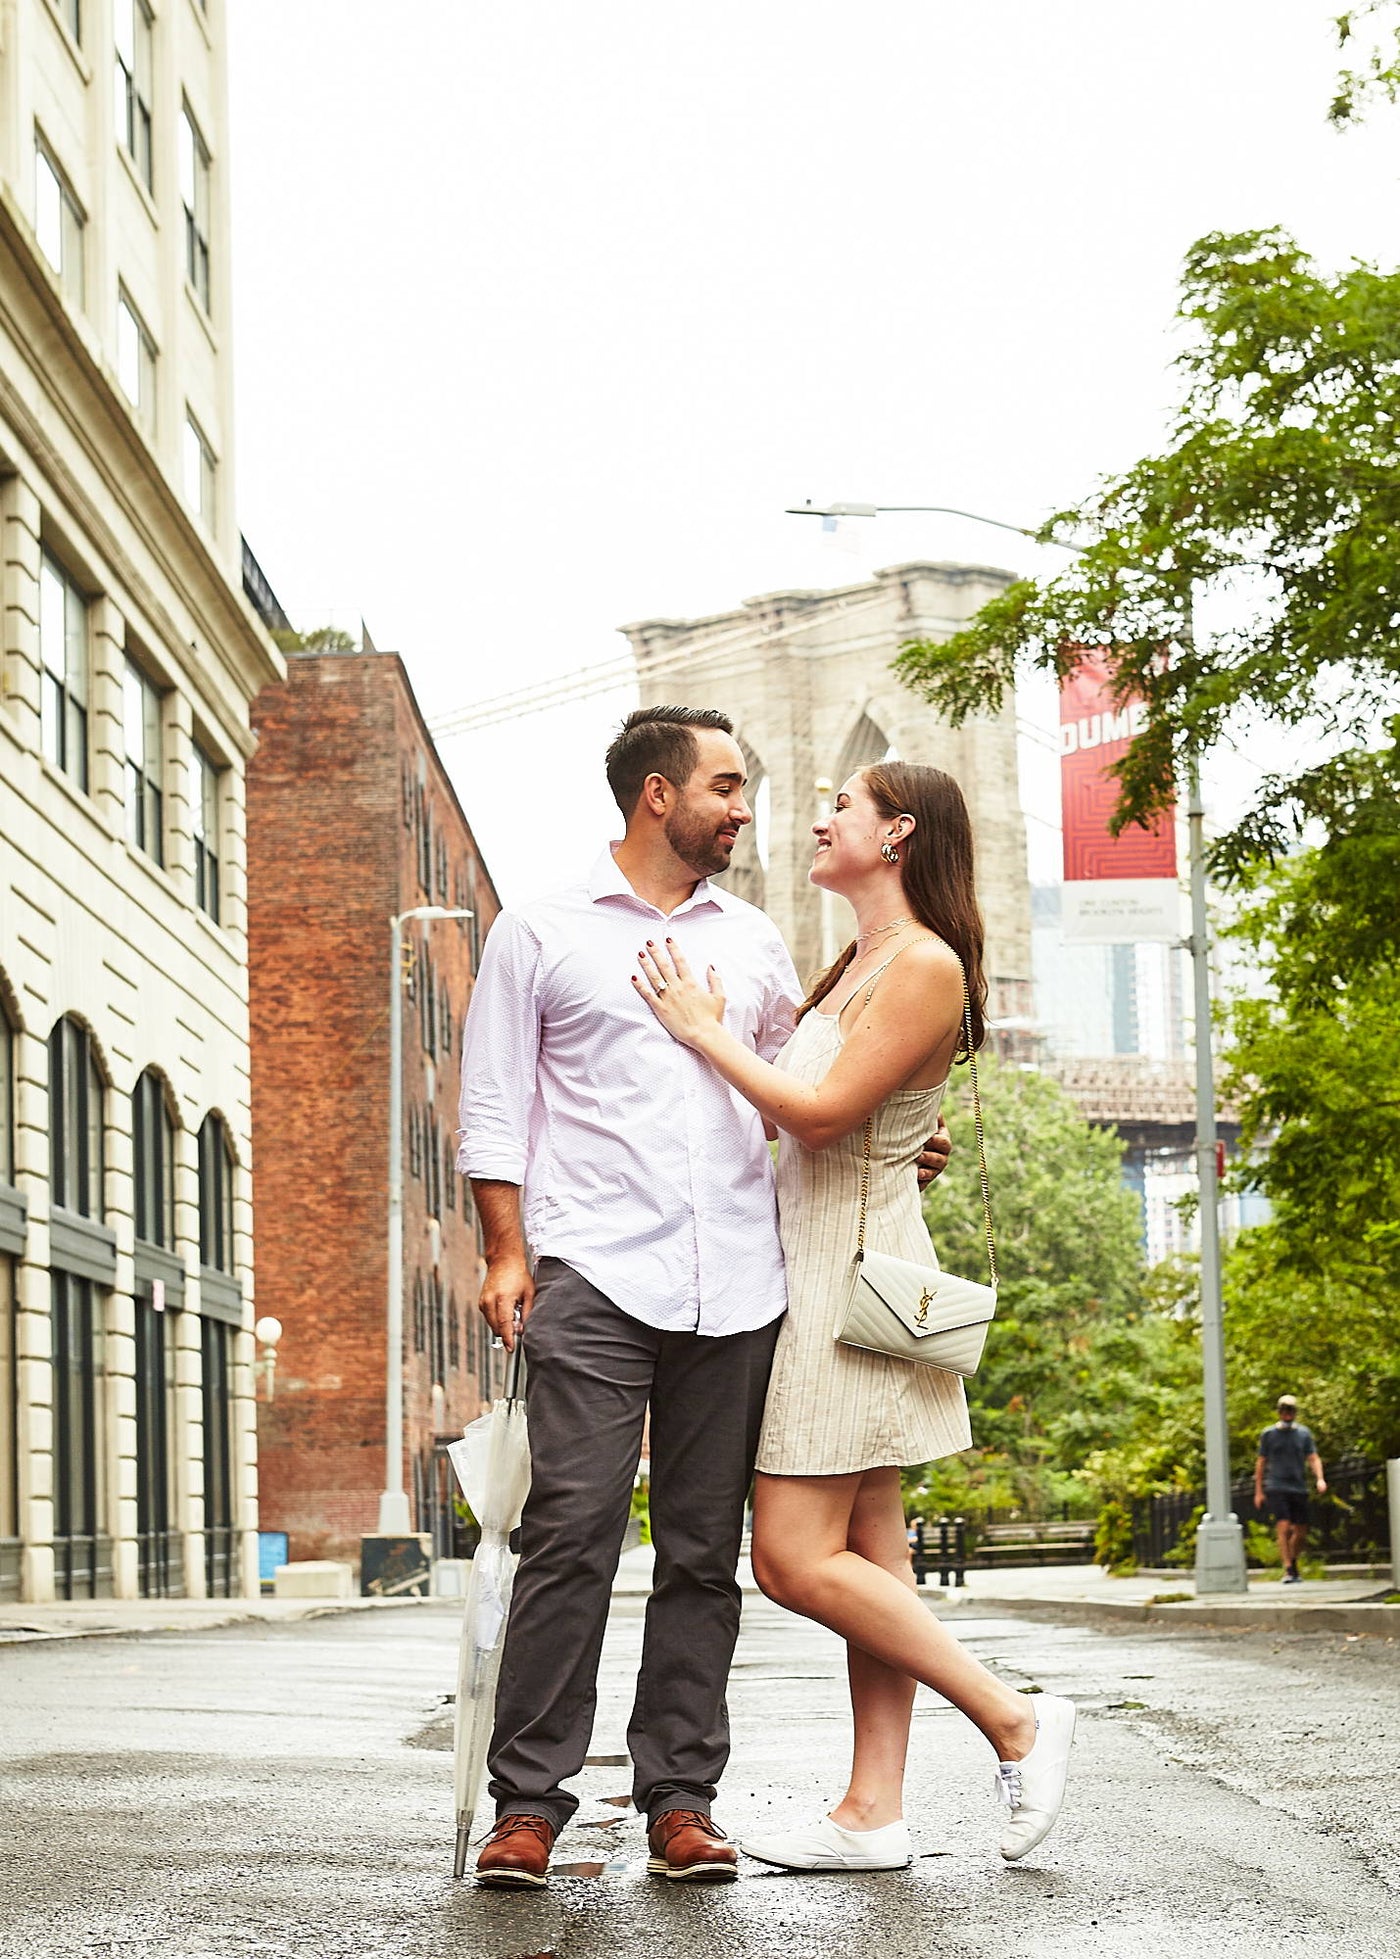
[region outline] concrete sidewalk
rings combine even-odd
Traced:
[[[941,1614],[1009,1612],[1115,1626],[1139,1622],[1260,1628],[1287,1631],[1365,1632],[1393,1637],[1400,1635],[1400,1603],[1383,1603],[1392,1588],[1385,1578],[1308,1581],[1284,1588],[1274,1579],[1253,1577],[1245,1596],[1196,1599],[1191,1573],[1113,1578],[1095,1566],[1041,1566],[968,1571],[965,1586],[942,1588],[932,1579],[921,1591],[931,1609]],[[651,1589],[652,1551],[642,1547],[623,1556],[614,1587],[614,1596],[645,1596]],[[759,1592],[746,1558],[738,1574],[746,1596]]]
[[[1392,1588],[1384,1578],[1311,1581],[1287,1589],[1268,1579],[1252,1579],[1246,1596],[1196,1600],[1190,1574],[1111,1578],[1094,1565],[970,1570],[965,1586],[944,1588],[931,1581],[920,1593],[939,1615],[1009,1613],[1120,1627],[1134,1622],[1400,1636],[1400,1603],[1383,1603]],[[410,1599],[260,1599],[216,1600],[164,1599],[78,1601],[0,1606],[0,1645],[47,1639],[205,1631],[250,1622],[281,1624],[357,1612],[402,1610],[451,1601]],[[614,1598],[645,1598],[652,1588],[653,1553],[648,1545],[623,1553],[613,1587]],[[738,1572],[745,1596],[760,1596],[746,1557]]]

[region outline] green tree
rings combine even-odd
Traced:
[[[1343,975],[1335,958],[1339,913],[1357,901],[1349,879],[1338,883],[1332,851],[1303,852],[1258,883],[1251,902],[1233,928],[1270,982],[1226,1007],[1226,1092],[1239,1108],[1250,1180],[1271,1200],[1269,1225],[1244,1234],[1231,1251],[1225,1275],[1232,1409],[1246,1435],[1266,1419],[1284,1387],[1302,1396],[1331,1449],[1388,1455],[1400,1448],[1400,1041],[1400,963],[1377,960]]]
[[[1188,252],[1179,315],[1192,332],[1180,364],[1186,386],[1170,444],[1044,525],[1043,538],[1082,541],[1083,552],[1055,579],[1016,581],[946,642],[914,641],[896,661],[903,678],[954,723],[1001,705],[1023,664],[1069,676],[1090,647],[1106,655],[1120,697],[1144,696],[1152,712],[1117,769],[1121,792],[1115,823],[1145,822],[1170,805],[1189,753],[1264,726],[1307,731],[1312,761],[1262,783],[1240,821],[1214,844],[1216,872],[1237,878],[1317,831],[1332,851],[1335,871],[1361,902],[1337,922],[1340,964],[1394,957],[1400,920],[1394,896],[1400,881],[1400,717],[1394,712],[1400,669],[1400,443],[1400,275],[1360,264],[1329,280],[1281,230],[1206,236]],[[1190,632],[1192,594],[1213,586],[1231,591],[1236,623],[1204,640]]]
[[[1125,1424],[1157,1410],[1179,1335],[1144,1287],[1138,1201],[1121,1179],[1121,1143],[1086,1123],[1068,1096],[1047,1075],[979,1060],[1000,1276],[998,1307],[982,1367],[968,1385],[975,1454],[913,1479],[929,1491],[932,1506],[1014,1505],[1033,1514],[1084,1490],[1074,1476],[1092,1455],[1118,1442]],[[969,1082],[961,1069],[946,1111],[957,1145],[949,1168],[925,1197],[926,1215],[941,1264],[968,1277],[986,1271],[986,1251]]]
[[[283,653],[350,653],[359,650],[352,636],[343,630],[329,625],[323,625],[304,632],[291,628],[274,630],[271,637]]]
[[[1338,78],[1337,91],[1328,111],[1330,119],[1339,129],[1360,120],[1366,109],[1378,99],[1394,104],[1400,97],[1400,24],[1396,24],[1397,0],[1363,0],[1335,18],[1339,44],[1349,55],[1355,54],[1351,46],[1366,22],[1377,22],[1378,30],[1372,44],[1362,50],[1361,66],[1345,70]]]

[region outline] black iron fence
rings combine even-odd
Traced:
[[[1389,1530],[1385,1466],[1359,1457],[1342,1457],[1327,1470],[1327,1494],[1310,1498],[1308,1551],[1330,1563],[1383,1563],[1389,1560]],[[1134,1557],[1139,1565],[1153,1569],[1182,1560],[1191,1547],[1188,1526],[1205,1502],[1204,1492],[1178,1491],[1137,1500],[1133,1504]],[[1253,1476],[1236,1480],[1231,1487],[1231,1507],[1244,1525],[1254,1521],[1271,1528],[1272,1520],[1267,1510],[1255,1510]],[[1250,1562],[1258,1565],[1262,1561],[1251,1555]]]
[[[911,1531],[911,1555],[916,1582],[923,1586],[931,1573],[936,1574],[941,1586],[962,1585],[967,1561],[967,1535],[965,1519],[945,1516],[935,1520],[917,1519]]]

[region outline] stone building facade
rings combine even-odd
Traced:
[[[256,1589],[256,1476],[252,1362],[251,1175],[243,803],[251,698],[282,664],[244,595],[233,499],[223,0],[148,9],[141,1],[11,0],[0,12],[0,556],[3,562],[0,728],[0,1594],[27,1598],[227,1593]]]
[[[857,767],[890,756],[943,768],[958,779],[968,800],[976,838],[980,895],[987,926],[987,962],[993,1016],[1016,1023],[1031,1013],[1031,920],[1024,823],[1019,796],[1014,707],[951,729],[891,672],[891,663],[904,642],[951,632],[1006,586],[1009,574],[977,566],[915,562],[881,571],[869,582],[831,591],[781,591],[750,600],[734,611],[695,620],[654,619],[623,628],[635,652],[640,702],[719,706],[729,712],[747,757],[756,822],[742,834],[730,880],[732,887],[767,910],[783,933],[802,978],[812,976],[852,934],[852,915],[843,901],[820,895],[807,881],[812,854],[811,825],[834,789]]]
[[[249,863],[254,1139],[259,1161],[257,1265],[260,1309],[282,1321],[274,1400],[259,1407],[263,1527],[288,1532],[292,1557],[358,1558],[360,1535],[375,1530],[385,1462],[390,919],[422,906],[471,910],[471,921],[411,921],[402,928],[404,1188],[404,1476],[416,1528],[432,1532],[438,1552],[450,1550],[449,1469],[440,1447],[483,1409],[499,1380],[501,1359],[475,1306],[483,1269],[469,1187],[454,1170],[461,1031],[481,946],[500,903],[396,654],[373,652],[291,655],[285,682],[264,691],[253,712],[259,743],[249,771]]]

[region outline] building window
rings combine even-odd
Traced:
[[[72,777],[84,791],[88,788],[87,727],[88,676],[87,605],[80,592],[53,558],[45,551],[41,557],[40,575],[41,735],[43,752],[51,764]]]
[[[201,1264],[230,1275],[234,1273],[233,1218],[233,1159],[224,1122],[217,1114],[209,1114],[200,1128],[198,1142],[200,1232]]]
[[[14,1184],[14,1166],[13,1123],[14,1117],[14,1040],[13,1031],[2,1002],[0,1005],[0,1183]]]
[[[215,457],[198,424],[187,411],[182,447],[184,494],[188,507],[211,531],[215,526]]]
[[[57,10],[74,41],[80,45],[82,40],[82,7],[81,0],[58,0]]]
[[[103,1213],[104,1136],[103,1131],[103,1086],[87,1028],[66,1016],[56,1023],[49,1040],[51,1199],[54,1204],[85,1217],[101,1220]]]
[[[51,1328],[53,1368],[53,1482],[55,1585],[60,1599],[109,1595],[111,1590],[110,1543],[101,1530],[103,1506],[102,1469],[103,1347],[101,1315],[92,1282],[56,1269],[51,1274]]]
[[[42,140],[36,137],[35,231],[38,242],[69,298],[80,307],[84,296],[84,215],[64,173]]]
[[[174,1247],[174,1126],[167,1105],[162,1079],[154,1071],[147,1070],[138,1080],[133,1098],[133,1165],[135,1238],[169,1251]]]
[[[180,1535],[174,1528],[174,1500],[172,1447],[175,1354],[166,1312],[145,1299],[137,1301],[135,1317],[135,1403],[138,1584],[142,1597],[176,1597],[183,1589],[183,1561]]]
[[[179,174],[185,224],[185,267],[188,280],[206,313],[210,311],[210,156],[207,148],[186,102],[182,109],[179,127]]]
[[[155,380],[156,350],[153,340],[124,289],[119,289],[117,309],[117,372],[120,385],[135,410],[142,427],[152,433],[155,425]]]
[[[197,905],[216,923],[220,921],[221,887],[219,844],[219,771],[204,750],[195,743],[193,750],[193,776],[192,817],[194,836]]]
[[[163,776],[162,701],[157,689],[129,656],[124,667],[123,712],[126,757],[125,776],[127,831],[130,842],[163,865]]]
[[[219,1321],[206,1318],[201,1323],[204,1513],[206,1593],[209,1597],[232,1597],[235,1591],[236,1559],[234,1536],[229,1328]]]
[[[123,144],[148,192],[152,187],[153,22],[147,0],[115,0],[115,119],[119,142]]]
[[[452,1141],[450,1137],[444,1139],[442,1152],[443,1166],[442,1170],[444,1197],[447,1209],[456,1211],[457,1174],[456,1174]]]

